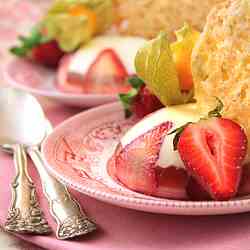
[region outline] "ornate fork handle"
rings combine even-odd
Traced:
[[[72,198],[65,185],[61,184],[57,179],[53,177],[48,173],[46,169],[38,147],[31,147],[27,149],[30,156],[35,164],[40,176],[44,193],[49,203],[50,211],[57,223],[57,238],[62,239],[66,239],[85,234],[89,233],[95,230],[96,228],[95,224],[91,221],[86,216],[81,209],[80,206],[76,200]]]
[[[12,197],[11,206],[8,212],[8,216],[5,225],[5,230],[18,233],[43,234],[47,234],[51,232],[51,229],[48,224],[46,220],[44,219],[43,214],[39,206],[36,195],[35,187],[28,173],[27,168],[27,160],[25,152],[22,145],[18,145],[13,148],[14,152],[14,160],[16,172],[16,175],[12,183]]]

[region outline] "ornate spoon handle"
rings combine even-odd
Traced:
[[[14,152],[14,164],[15,162],[16,175],[12,183],[12,199],[11,206],[8,212],[8,216],[5,225],[5,230],[18,233],[43,234],[47,234],[51,232],[51,229],[48,224],[46,220],[44,219],[43,214],[39,206],[36,195],[35,187],[28,173],[27,168],[27,160],[25,152],[22,145],[18,145],[13,148]]]
[[[85,234],[93,231],[97,228],[94,223],[88,219],[81,209],[80,206],[76,200],[72,198],[66,187],[48,173],[46,169],[38,147],[31,147],[27,149],[30,156],[35,164],[40,176],[44,193],[49,203],[50,211],[57,223],[57,232],[56,234],[58,239],[66,239]]]

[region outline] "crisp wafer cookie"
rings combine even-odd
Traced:
[[[206,112],[209,109],[214,105],[215,96],[219,98],[224,104],[224,111],[223,115],[240,123],[245,128],[249,141],[250,139],[250,50],[250,0],[231,0],[216,6],[210,13],[207,19],[207,22],[192,55],[192,71],[195,87],[195,97],[200,108]]]
[[[216,4],[225,0],[116,0],[117,13],[119,17],[120,21],[118,28],[119,33],[130,35],[138,35],[147,38],[154,38],[161,30],[167,31],[171,40],[174,38],[174,31],[183,26],[183,22],[187,22],[197,29],[201,31],[205,23],[206,17],[212,7]]]

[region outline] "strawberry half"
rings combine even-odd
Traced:
[[[102,89],[105,84],[107,84],[108,89],[112,88],[112,83],[115,87],[116,86],[125,82],[128,76],[126,69],[118,56],[113,49],[111,49],[107,48],[102,51],[101,52],[94,61],[89,68],[87,73],[86,74],[84,79],[85,85],[87,85],[93,88],[93,86],[94,86],[98,87],[98,83],[102,83]],[[127,92],[128,88],[126,88]]]
[[[241,164],[246,154],[247,148],[247,138],[242,128],[238,124],[231,120],[217,117],[211,117],[213,118],[204,119],[196,123],[188,124],[184,129],[179,138],[177,148],[187,170],[206,191],[216,200],[227,200],[233,197],[237,192],[242,170]]]

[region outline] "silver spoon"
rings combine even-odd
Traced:
[[[52,127],[49,122],[45,118],[43,111],[40,105],[35,98],[25,92],[26,98],[32,98],[33,103],[32,108],[34,115],[36,119],[36,128],[30,128],[29,132],[31,139],[32,143],[24,143],[26,150],[34,162],[40,176],[44,193],[49,203],[50,212],[57,223],[57,230],[56,234],[57,238],[62,239],[67,239],[94,231],[96,228],[95,224],[89,220],[85,214],[84,214],[76,200],[71,197],[66,187],[49,174],[46,169],[42,158],[39,149],[41,143],[48,133],[48,132],[52,131]],[[23,92],[18,91],[23,95]]]
[[[36,195],[35,187],[27,171],[27,160],[23,145],[25,143],[30,143],[29,127],[32,125],[36,126],[36,124],[28,121],[28,118],[31,117],[30,109],[31,99],[27,98],[23,95],[9,89],[1,89],[0,94],[0,115],[1,119],[0,126],[0,144],[3,145],[8,144],[14,152],[14,160],[16,172],[16,175],[12,183],[12,199],[10,208],[9,208],[7,220],[5,224],[5,230],[18,233],[46,234],[50,233],[51,230],[47,223],[39,206]],[[23,132],[23,127],[27,127],[27,131]]]

